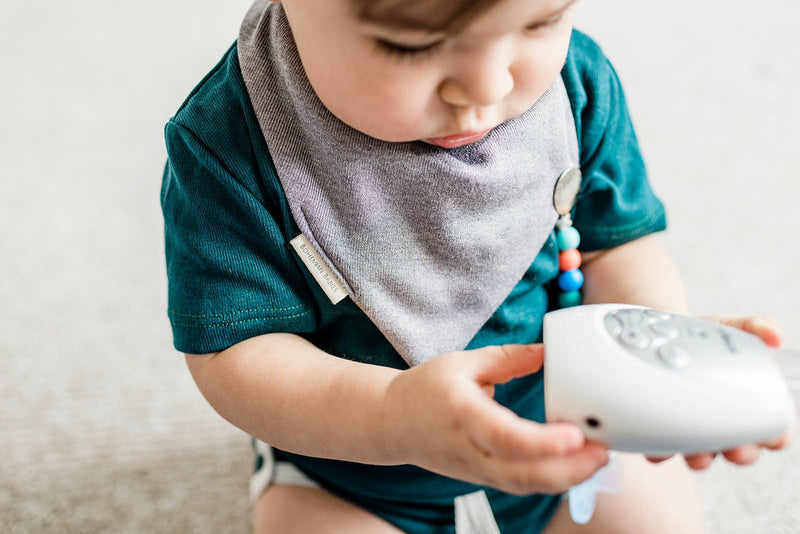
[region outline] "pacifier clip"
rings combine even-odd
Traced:
[[[582,176],[580,169],[576,168],[569,168],[562,173],[556,183],[553,196],[553,203],[556,211],[559,215],[556,225],[556,239],[559,252],[559,266],[560,272],[557,282],[562,292],[558,296],[558,302],[561,309],[582,304],[582,295],[580,290],[584,283],[584,277],[582,272],[579,268],[581,264],[581,254],[578,249],[580,242],[580,235],[578,231],[573,225],[570,212],[576,203],[581,184]]]

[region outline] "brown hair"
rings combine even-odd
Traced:
[[[395,28],[403,28],[422,29],[434,32],[443,31],[456,31],[465,25],[472,19],[490,7],[498,0],[354,0],[356,12],[360,19]]]

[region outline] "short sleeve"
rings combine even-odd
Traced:
[[[567,62],[562,73],[575,117],[578,134],[583,182],[577,203],[572,213],[574,224],[581,234],[581,250],[588,251],[609,248],[667,228],[664,207],[651,188],[620,81],[612,66],[596,44],[590,38],[576,31],[573,35]]]
[[[307,287],[288,248],[286,236],[280,223],[280,209],[270,206],[266,196],[259,192],[257,179],[240,169],[229,169],[188,128],[171,121],[165,128],[168,156],[161,191],[161,202],[165,227],[165,247],[168,284],[168,311],[176,350],[187,353],[207,353],[219,351],[248,338],[272,332],[309,332],[314,330],[314,315]]]

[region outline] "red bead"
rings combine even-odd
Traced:
[[[581,253],[576,249],[568,249],[570,250],[565,250],[559,253],[559,267],[561,271],[568,271],[576,269],[581,265]]]

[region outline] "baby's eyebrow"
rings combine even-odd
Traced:
[[[576,0],[568,0],[564,5],[545,16],[530,23],[529,26],[534,25],[545,24],[558,17],[559,16],[570,7],[578,1]]]
[[[368,32],[374,32],[397,35],[428,41],[443,39],[455,33],[452,29],[439,29],[426,26],[419,24],[413,24],[408,21],[403,21],[400,24],[384,23],[376,21],[362,20],[359,24]],[[535,26],[547,24],[558,17],[571,6],[577,2],[577,0],[568,0],[565,4],[542,17],[537,17],[537,19],[527,24],[527,26]]]

